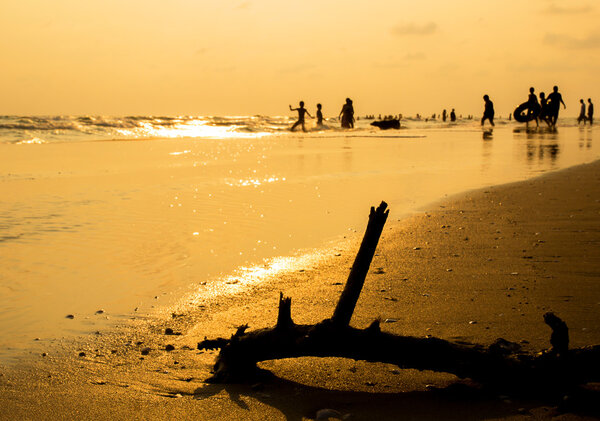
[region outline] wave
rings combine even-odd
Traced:
[[[288,116],[131,116],[114,117],[105,116],[86,115],[82,116],[0,116],[0,143],[36,144],[60,142],[106,140],[134,140],[164,138],[224,139],[237,137],[246,138],[269,136],[286,136],[295,118]],[[383,132],[369,125],[372,119],[359,119],[354,130],[342,129],[336,118],[325,119],[325,125],[317,128],[314,120],[307,120],[306,125],[309,136],[327,136],[332,133],[338,136],[375,136],[398,137],[398,131]],[[403,127],[420,130],[478,130],[480,125],[477,119],[460,119],[456,122],[449,123],[436,120],[422,120],[408,117],[402,120]],[[568,126],[576,124],[575,119],[565,119],[561,123]],[[516,124],[507,120],[497,119],[497,125]]]

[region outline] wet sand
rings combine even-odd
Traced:
[[[292,316],[297,323],[315,323],[331,315],[351,266],[362,231],[328,251],[329,255],[319,263],[279,274],[238,294],[205,298],[157,321],[128,323],[114,331],[100,332],[93,338],[34,343],[32,356],[20,366],[0,368],[0,419],[280,419],[297,420],[314,418],[317,410],[330,407],[359,420],[380,419],[596,419],[589,411],[560,413],[555,399],[530,400],[514,396],[482,394],[452,376],[348,360],[307,358],[262,363],[277,376],[272,381],[249,385],[209,385],[203,382],[209,375],[216,352],[197,352],[196,343],[206,337],[229,336],[238,325],[248,323],[252,329],[274,325],[279,291],[292,298]],[[403,219],[391,214],[351,323],[364,328],[375,318],[388,319],[382,329],[403,335],[424,336],[489,344],[499,337],[518,342],[532,353],[547,348],[550,331],[543,323],[542,314],[552,310],[570,326],[571,347],[600,344],[600,227],[600,162],[594,162],[526,181],[465,193],[428,207],[426,211]],[[182,335],[164,335],[166,327]],[[175,346],[173,352],[164,350],[167,344]]]

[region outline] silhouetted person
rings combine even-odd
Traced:
[[[581,103],[580,109],[580,113],[577,119],[579,125],[579,122],[580,124],[582,120],[585,126],[586,116],[586,107],[585,103],[583,99],[580,99],[580,105]]]
[[[531,119],[535,119],[536,126],[539,127],[538,117],[539,111],[539,105],[537,97],[534,92],[534,88],[530,86],[528,100],[527,102],[528,106],[527,110],[528,120],[525,125],[528,125],[528,123]]]
[[[548,95],[549,107],[549,113],[551,122],[554,127],[556,125],[559,113],[560,106],[561,102],[566,110],[566,106],[562,98],[562,96],[558,91],[558,87],[554,85],[552,93]]]
[[[317,104],[317,113],[316,111],[317,125],[318,127],[322,127],[323,125],[323,117],[322,110],[322,106],[319,102],[319,104]]]
[[[551,125],[550,117],[549,112],[548,100],[545,96],[545,92],[540,92],[539,96],[540,102],[540,111],[539,118],[544,121],[549,125]]]
[[[484,108],[484,112],[483,116],[481,120],[481,125],[483,126],[486,119],[490,122],[492,126],[495,126],[494,121],[494,111],[493,102],[490,100],[488,95],[484,95],[483,98],[485,103]]]
[[[346,98],[346,102],[343,106],[338,117],[341,117],[341,128],[354,128],[354,111],[352,101],[350,98]]]
[[[450,118],[451,122],[455,122],[456,120],[455,108],[454,110],[453,108],[450,114]]]
[[[442,113],[442,118],[443,122],[445,122],[447,117],[447,114],[445,108]]]
[[[305,133],[306,132],[305,125],[305,114],[312,118],[312,117],[304,107],[304,102],[300,100],[299,104],[299,108],[294,108],[293,109],[291,105],[289,105],[290,110],[293,111],[297,111],[298,113],[298,119],[291,128],[290,130],[293,131],[297,126],[301,124],[302,125],[302,129]]]
[[[589,99],[588,97],[588,118],[587,116],[591,126],[593,123],[593,121],[594,107],[590,97]]]

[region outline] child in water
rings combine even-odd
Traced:
[[[319,102],[319,104],[317,104],[317,110],[316,114],[317,122],[317,127],[322,127],[323,125],[323,121],[322,106]]]
[[[300,100],[299,104],[299,108],[294,108],[293,109],[291,105],[289,105],[290,110],[293,111],[298,111],[298,119],[291,128],[290,130],[293,131],[297,126],[301,124],[302,125],[302,129],[305,133],[306,132],[305,123],[305,114],[312,118],[312,117],[304,107],[304,102]]]

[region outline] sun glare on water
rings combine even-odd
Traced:
[[[238,131],[236,125],[226,126],[211,125],[202,120],[183,120],[171,125],[157,125],[149,122],[143,123],[134,129],[122,129],[118,132],[124,136],[133,136],[137,138],[195,138],[216,139],[239,138],[260,138],[268,135],[270,133],[262,132],[248,132]]]

